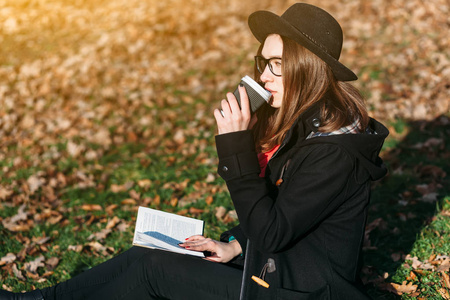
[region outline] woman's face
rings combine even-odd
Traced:
[[[275,76],[270,70],[268,64],[260,76],[260,80],[264,83],[264,88],[271,92],[273,96],[269,103],[272,107],[277,108],[281,107],[281,105],[283,98],[284,93],[283,76]],[[280,36],[276,34],[271,34],[266,38],[261,54],[264,58],[269,59],[275,57],[282,58],[283,48],[283,44],[282,40]]]

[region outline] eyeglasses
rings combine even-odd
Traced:
[[[279,77],[282,76],[282,59],[278,57],[274,57],[267,59],[261,56],[255,56],[255,63],[258,71],[262,74],[268,64],[269,68],[269,69],[272,73],[274,75]]]

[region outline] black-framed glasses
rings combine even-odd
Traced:
[[[274,57],[267,59],[261,56],[255,56],[255,63],[258,71],[262,74],[268,64],[269,68],[269,69],[272,73],[274,75],[279,77],[282,76],[282,59],[279,57]]]

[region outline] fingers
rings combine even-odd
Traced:
[[[198,241],[201,241],[207,239],[204,236],[200,235],[196,235],[186,238],[184,242],[177,245],[187,248],[185,247],[189,246],[194,243],[198,243]]]
[[[239,85],[238,89],[239,91],[241,108],[242,114],[245,116],[250,116],[251,114],[250,104],[249,101],[247,93],[245,88],[243,85]]]
[[[207,240],[211,240],[208,238],[208,239],[201,235],[195,235],[186,239],[185,242],[184,242],[180,244],[179,245],[186,248],[192,247],[204,244]]]
[[[209,238],[205,238],[201,239],[202,238],[198,239],[192,240],[191,239],[181,244],[180,245],[180,246],[185,248],[185,249],[202,252],[203,251],[209,251],[215,253],[217,249],[216,250],[216,246],[215,241]]]
[[[227,103],[232,112],[235,116],[240,114],[241,110],[241,109],[237,100],[234,94],[229,92],[226,95],[227,99],[228,99]],[[225,114],[225,111],[224,112]]]
[[[221,102],[221,105],[224,117],[229,116],[231,116],[232,112],[232,111],[236,111],[236,108],[232,108],[230,104],[230,101],[229,94],[233,95],[230,93],[228,93],[227,96],[228,101],[225,99],[224,98]],[[234,100],[236,105],[237,105],[237,102],[235,98]],[[239,109],[239,106],[238,107]]]
[[[207,238],[201,235],[194,235],[192,236],[187,238],[186,241],[192,241],[203,240]]]
[[[233,93],[226,93],[227,100],[223,99],[221,102],[221,110],[219,109],[214,110],[214,116],[216,120],[219,134],[248,130],[251,117],[250,105],[248,99],[248,97],[244,86],[239,86],[239,91],[241,99],[241,107],[239,107],[239,103]]]
[[[232,117],[235,122],[242,123],[245,127],[247,129],[251,116],[250,106],[247,93],[244,86],[239,86],[238,88],[240,96],[240,103],[241,107],[239,107],[239,104],[234,94],[230,93],[227,93],[228,102],[232,112]]]
[[[179,245],[184,248],[190,250],[201,252],[207,251],[212,254],[204,259],[214,262],[218,262],[225,263],[230,261],[234,257],[238,255],[242,252],[242,250],[238,242],[227,243],[216,241],[209,238],[206,238],[200,235],[192,236],[187,238],[185,242]]]

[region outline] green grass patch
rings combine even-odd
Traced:
[[[185,143],[181,145],[163,144],[151,149],[143,142],[125,143],[110,148],[93,162],[67,156],[65,142],[55,145],[63,156],[50,168],[46,169],[42,165],[17,168],[10,179],[3,179],[2,184],[14,182],[24,183],[31,175],[40,174],[45,183],[31,195],[17,184],[10,199],[2,204],[0,217],[5,223],[18,213],[20,204],[25,204],[25,211],[32,226],[27,230],[12,232],[0,223],[0,258],[8,253],[27,254],[14,262],[26,279],[22,280],[12,275],[11,263],[1,268],[1,282],[17,291],[45,287],[70,278],[128,249],[131,245],[137,206],[143,205],[205,220],[205,235],[218,239],[221,232],[235,226],[238,221],[224,222],[216,217],[216,208],[223,206],[228,212],[234,209],[223,182],[216,174],[216,158],[213,135],[199,133],[195,136],[187,136]],[[429,299],[439,299],[436,293],[443,288],[442,275],[435,270],[414,269],[407,257],[415,257],[424,263],[432,257],[449,255],[450,204],[448,152],[450,145],[445,137],[449,126],[438,121],[413,123],[397,120],[388,125],[394,132],[385,144],[382,154],[389,170],[389,176],[374,184],[369,215],[367,238],[364,247],[364,263],[363,278],[372,296],[377,299],[416,299],[417,295]],[[35,259],[43,254],[46,260],[56,256],[60,261],[51,274],[44,275],[46,268],[38,268],[38,275],[46,280],[39,282],[25,275],[24,265]],[[401,284],[405,281],[417,285],[416,294],[395,295],[388,287],[391,283]],[[115,215],[125,224],[120,230],[116,227],[104,238],[91,238],[102,231]],[[66,186],[59,186],[55,183],[53,199],[45,187],[58,173],[65,175]],[[102,209],[90,211],[83,209],[83,205],[97,205]],[[103,248],[93,249],[89,242],[98,242]],[[127,199],[135,199],[135,205],[122,204]],[[43,237],[51,238],[41,245],[37,241]],[[100,145],[90,144],[93,149],[101,149]],[[42,217],[49,212],[55,213],[47,218]],[[112,213],[105,210],[116,205]],[[61,218],[53,223],[51,218]],[[13,167],[9,162],[4,167]]]
[[[371,296],[377,299],[442,299],[438,290],[449,288],[443,285],[442,274],[437,270],[444,260],[432,260],[438,257],[446,257],[450,255],[449,239],[450,219],[449,215],[450,181],[448,176],[450,169],[448,161],[450,143],[447,137],[450,129],[445,117],[429,122],[406,122],[400,119],[390,124],[390,128],[395,130],[385,145],[383,156],[389,170],[389,175],[374,185],[368,223],[368,241],[366,241],[364,253],[365,263],[363,278],[367,283]],[[391,283],[400,284],[404,282],[417,286],[414,292],[398,295]],[[415,257],[424,264],[420,265],[413,264],[409,257]],[[448,269],[443,268],[444,273],[449,274]],[[430,261],[430,265],[423,265]]]

